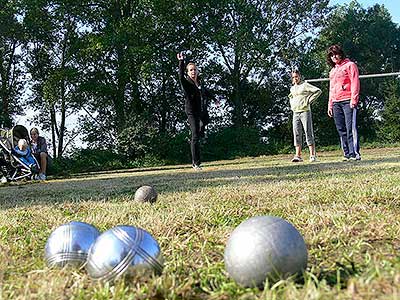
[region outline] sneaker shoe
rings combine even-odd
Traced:
[[[38,178],[38,180],[42,180],[42,181],[46,180],[46,175],[43,173],[39,173]]]
[[[352,161],[356,161],[358,159],[356,157],[352,156],[348,158],[350,159],[348,160]]]
[[[350,158],[347,156],[343,156],[342,161],[349,161]]]
[[[0,180],[1,184],[3,184],[8,182],[8,181],[6,177],[4,175],[3,178],[2,176]]]
[[[197,171],[201,171],[202,169],[202,167],[201,166],[196,164],[192,164],[192,168]]]
[[[310,157],[309,161],[312,162],[317,162],[318,161],[316,156],[310,156]]]
[[[303,159],[302,158],[298,156],[294,156],[292,160],[292,162],[303,162]]]

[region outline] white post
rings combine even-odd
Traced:
[[[395,73],[390,73],[372,74],[360,75],[359,77],[360,79],[365,78],[385,77],[390,76],[400,76],[400,72],[393,72]],[[318,82],[329,81],[329,78],[317,78],[319,79],[314,79],[304,80],[307,82]]]

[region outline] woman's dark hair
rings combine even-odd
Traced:
[[[327,62],[330,66],[334,67],[335,65],[331,58],[333,54],[339,54],[341,59],[344,59],[345,57],[344,51],[342,49],[340,45],[336,44],[331,46],[330,46],[327,51]]]

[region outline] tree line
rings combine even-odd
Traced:
[[[278,0],[274,1],[256,0],[185,1],[179,0],[0,0],[0,98],[1,104],[0,127],[12,127],[14,118],[23,112],[23,107],[35,110],[35,122],[51,134],[53,157],[60,158],[67,155],[69,148],[77,156],[103,150],[133,160],[146,157],[173,163],[189,161],[187,139],[188,134],[183,107],[183,96],[178,82],[176,52],[188,50],[188,58],[199,65],[203,80],[220,101],[221,107],[211,106],[212,122],[209,127],[209,136],[205,150],[205,159],[220,159],[243,155],[253,155],[278,152],[292,147],[289,106],[287,96],[290,85],[290,70],[296,66],[306,78],[327,77],[329,69],[325,61],[325,48],[334,43],[341,44],[349,57],[357,63],[362,74],[400,71],[400,29],[382,4],[364,8],[356,1],[344,6],[330,6],[328,0]],[[360,130],[362,141],[398,141],[400,136],[400,119],[399,80],[394,78],[363,79],[361,83]],[[318,145],[338,145],[334,124],[326,117],[328,83],[320,83],[323,94],[313,108],[314,127]],[[74,149],[74,140],[79,133],[88,144],[89,150]],[[84,112],[75,128],[67,128],[66,123],[69,116]]]

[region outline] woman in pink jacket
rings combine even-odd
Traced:
[[[361,159],[356,119],[357,113],[357,107],[359,100],[359,93],[360,87],[359,76],[359,72],[356,64],[345,57],[343,50],[339,45],[332,45],[327,52],[327,62],[332,68],[329,74],[330,83],[329,90],[329,96],[328,113],[329,117],[333,117],[340,138],[341,146],[343,153],[343,160],[359,160]]]

